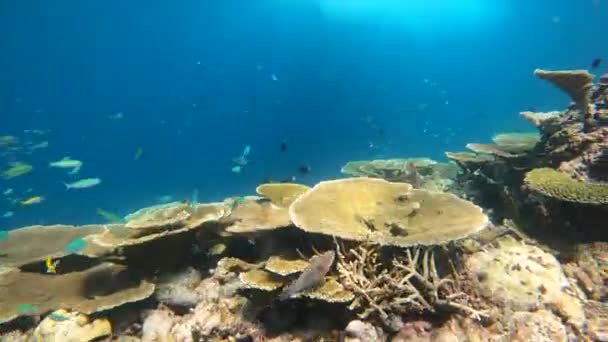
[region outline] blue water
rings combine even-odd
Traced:
[[[24,129],[50,129],[49,148],[21,158],[35,167],[33,173],[11,180],[0,180],[0,189],[13,188],[19,196],[28,188],[47,199],[41,204],[21,208],[0,199],[0,212],[15,211],[14,218],[0,218],[0,227],[9,228],[38,223],[87,223],[101,221],[94,209],[101,208],[121,214],[156,203],[159,196],[170,195],[179,200],[189,197],[198,188],[200,201],[216,201],[232,195],[251,193],[264,178],[279,180],[292,176],[307,184],[340,176],[340,167],[349,160],[374,158],[426,156],[442,160],[444,151],[461,151],[466,143],[488,141],[495,132],[532,130],[518,115],[519,111],[562,109],[569,101],[564,95],[531,75],[534,69],[588,68],[594,57],[608,58],[608,0],[495,0],[351,0],[292,0],[74,1],[0,1],[0,134],[22,136]],[[78,177],[100,177],[103,184],[90,189],[67,192],[61,182],[75,180],[62,170],[48,168],[48,163],[67,155],[85,162]],[[250,144],[252,162],[239,174],[232,173],[232,158],[237,156]],[[308,176],[297,173],[300,164],[310,164],[312,171]],[[109,115],[124,112],[123,120],[110,120]],[[144,149],[140,159],[134,160],[135,150]],[[279,145],[285,140],[289,149],[282,153]],[[0,160],[3,170],[9,160]]]

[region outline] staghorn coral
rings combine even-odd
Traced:
[[[411,185],[404,183],[391,183],[381,179],[365,178],[352,178],[332,181],[321,182],[297,199],[290,208],[291,219],[297,227],[309,233],[318,233],[350,240],[375,242],[385,245],[405,247],[417,245],[433,245],[460,239],[479,231],[487,226],[488,220],[479,207],[452,194],[431,192],[423,190],[412,190]]]
[[[435,262],[435,257],[432,248],[409,248],[404,250],[402,254],[393,255],[384,261],[381,255],[380,247],[376,245],[360,245],[355,248],[346,249],[338,244],[337,254],[338,258],[337,267],[340,281],[346,289],[353,292],[355,296],[350,308],[358,311],[358,316],[363,319],[377,318],[386,325],[391,326],[391,316],[413,311],[428,311],[433,312],[440,307],[449,308],[471,315],[477,319],[486,314],[467,306],[462,301],[467,295],[456,291],[453,280],[448,277],[440,277]]]
[[[598,183],[587,183],[575,180],[571,178],[566,174],[550,168],[539,168],[528,172],[525,177],[524,183],[533,190],[549,197],[564,201],[585,204],[590,204],[599,205],[608,204],[608,184]]]
[[[60,309],[45,317],[35,329],[33,333],[34,341],[39,342],[53,342],[58,341],[71,342],[90,341],[105,337],[112,334],[111,326],[109,321],[105,319],[96,319],[90,322],[87,316],[81,313]]]
[[[257,193],[262,196],[269,199],[274,205],[281,207],[287,207],[299,196],[303,193],[310,189],[309,187],[304,185],[291,183],[270,183],[266,184],[262,184],[255,189]]]

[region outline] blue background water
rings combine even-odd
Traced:
[[[37,206],[21,207],[0,200],[0,212],[15,210],[15,217],[0,220],[0,227],[8,228],[37,223],[83,223],[101,221],[94,209],[102,208],[122,214],[157,202],[157,196],[172,195],[177,199],[185,198],[197,187],[201,201],[219,200],[228,196],[249,193],[265,178],[281,179],[294,175],[307,184],[339,176],[340,167],[349,160],[374,158],[427,156],[441,160],[445,150],[462,150],[467,142],[487,142],[495,132],[532,130],[517,114],[532,107],[538,110],[560,109],[569,99],[531,75],[534,68],[587,68],[595,57],[608,58],[608,0],[487,1],[483,0],[351,0],[281,1],[277,0],[89,1],[0,1],[0,134],[22,135],[23,129],[50,129],[49,148],[24,159],[35,166],[34,173],[8,181],[0,180],[0,189],[14,188],[19,197],[28,188],[47,199]],[[61,182],[71,180],[64,170],[50,169],[47,163],[68,155],[85,162],[78,177],[99,177],[104,181],[99,187],[78,191],[66,191]],[[251,145],[253,162],[239,174],[231,173],[231,160],[247,145]],[[302,162],[312,166],[312,173],[304,177],[296,170]],[[144,148],[141,160],[132,160],[137,147]],[[278,147],[285,138],[289,150],[282,154]],[[123,120],[108,119],[115,112],[124,112]]]

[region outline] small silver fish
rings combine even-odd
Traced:
[[[278,297],[279,300],[284,300],[293,296],[294,294],[314,288],[322,284],[325,276],[330,269],[335,259],[335,251],[328,251],[320,255],[312,257],[309,261],[309,265],[294,282],[289,285]]]

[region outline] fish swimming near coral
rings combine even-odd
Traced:
[[[309,261],[309,265],[294,282],[289,285],[278,297],[279,300],[285,300],[300,292],[312,289],[322,284],[325,276],[333,264],[335,257],[335,251],[328,251],[322,254],[312,257]]]
[[[56,274],[57,272],[56,268],[58,265],[60,261],[60,260],[51,261],[53,260],[49,257],[47,257],[46,260],[45,264],[47,269],[46,271],[47,273]]]
[[[44,197],[40,196],[34,196],[27,199],[21,201],[20,204],[25,206],[35,204],[41,203],[44,199]]]
[[[251,149],[251,148],[248,144],[244,149],[242,155],[236,157],[231,160],[238,166],[244,167],[242,166],[244,166],[248,165],[250,161],[246,158],[250,153]]]
[[[75,174],[79,172],[82,166],[82,162],[78,160],[72,159],[69,157],[65,157],[61,159],[61,160],[49,163],[49,167],[58,168],[70,169],[72,170],[68,173],[71,174]]]
[[[92,187],[97,185],[101,183],[101,179],[97,178],[88,178],[86,179],[82,179],[72,183],[64,183],[66,190],[73,189],[83,189]]]
[[[101,208],[97,208],[96,211],[97,214],[105,219],[109,222],[114,223],[121,223],[126,221],[121,217],[109,211],[105,210]]]

